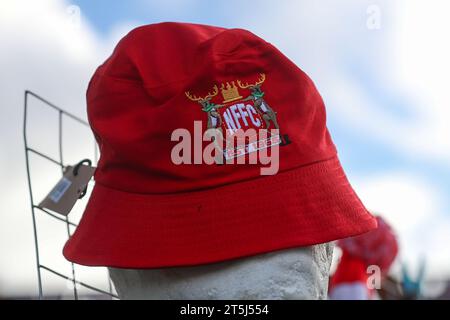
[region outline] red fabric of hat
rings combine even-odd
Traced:
[[[87,93],[88,119],[100,147],[101,155],[94,177],[96,183],[78,228],[65,245],[63,253],[68,260],[81,264],[134,268],[149,268],[204,264],[288,248],[322,243],[367,232],[376,227],[376,221],[363,205],[350,185],[338,160],[335,147],[327,129],[324,103],[315,86],[308,76],[271,44],[245,30],[179,23],[163,23],[141,27],[132,31],[121,40],[110,57],[97,69],[90,82]],[[195,134],[194,121],[201,121],[203,131],[209,128],[231,130],[252,128],[266,130],[279,129],[279,133],[252,145],[246,142],[239,148],[224,150],[224,156],[232,158],[252,152],[262,145],[270,151],[279,146],[279,171],[273,175],[261,175],[262,164],[187,164],[176,164],[170,156],[178,141],[172,141],[172,133],[179,127]]]

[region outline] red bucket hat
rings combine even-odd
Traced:
[[[324,103],[310,78],[272,45],[246,30],[180,23],[162,23],[136,28],[120,41],[113,53],[96,71],[90,82],[87,93],[88,119],[100,147],[101,155],[94,177],[96,183],[78,228],[65,245],[63,253],[68,260],[84,265],[135,268],[149,268],[203,264],[293,247],[312,245],[364,233],[376,227],[376,221],[365,208],[348,182],[327,129]],[[194,133],[194,121],[202,121],[202,130],[213,128],[233,131],[240,128],[279,129],[279,133],[258,141],[256,149],[279,147],[279,171],[273,175],[260,175],[261,164],[176,164],[170,156],[178,142],[172,139],[173,131],[180,127]],[[255,151],[250,143],[242,147],[224,150],[224,157],[229,159]]]

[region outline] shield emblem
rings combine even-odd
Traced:
[[[217,85],[213,85],[213,91],[208,93],[205,97],[198,97],[186,91],[186,95],[190,100],[198,102],[202,106],[202,110],[206,113],[208,118],[207,129],[216,129],[221,132],[225,142],[223,146],[218,147],[223,153],[225,159],[228,160],[241,156],[282,143],[279,133],[279,129],[275,111],[267,104],[263,98],[265,94],[261,89],[261,85],[265,80],[265,74],[262,73],[256,83],[248,84],[237,80],[237,87],[235,81],[222,83],[220,89],[223,99],[222,103],[216,103],[212,101],[219,93],[219,89]],[[249,94],[244,98],[240,93],[238,88],[248,90]]]

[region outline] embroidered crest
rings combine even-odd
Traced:
[[[253,129],[257,132],[263,130],[265,134],[263,138],[259,137],[258,132],[251,142],[247,141],[240,145],[230,147],[228,143],[223,150],[224,157],[228,160],[237,157],[262,149],[268,148],[275,145],[286,145],[290,143],[288,136],[284,134],[283,139],[279,133],[279,127],[277,119],[277,114],[267,103],[264,99],[265,92],[260,88],[266,79],[266,75],[261,73],[255,83],[244,83],[239,80],[223,83],[221,84],[220,89],[223,100],[220,104],[211,101],[219,95],[219,88],[216,84],[206,96],[199,97],[190,93],[189,91],[185,92],[187,98],[201,105],[201,110],[207,113],[207,129],[216,129],[220,131],[222,135],[226,132],[232,135],[241,130]],[[239,91],[240,88],[250,93],[244,98]],[[278,133],[273,134],[274,131]]]

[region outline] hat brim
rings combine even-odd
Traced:
[[[348,181],[338,159],[334,158],[273,175],[206,190],[166,195],[156,195],[130,193],[118,190],[96,183],[82,218],[75,232],[65,245],[63,253],[68,260],[82,265],[130,268],[152,268],[176,266],[189,266],[210,263],[294,247],[311,245],[362,234],[377,227],[376,220],[361,203]]]

